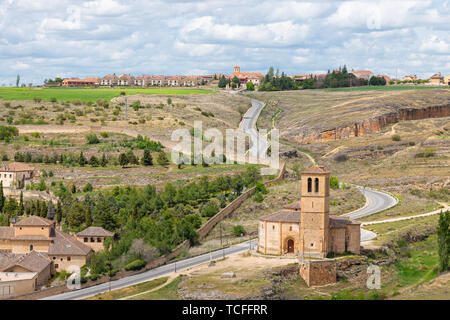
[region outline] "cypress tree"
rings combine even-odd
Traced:
[[[40,209],[40,216],[44,218],[47,218],[47,205],[45,201],[42,201],[42,203]]]
[[[41,212],[40,200],[38,200],[40,199],[36,200],[35,207],[35,214],[36,216],[40,216]]]
[[[450,242],[450,233],[449,229],[450,219],[450,212],[446,211],[445,213],[441,212],[439,218],[438,228],[437,232],[438,240],[439,265],[439,269],[442,273],[449,269],[449,264]]]
[[[149,166],[153,165],[153,158],[152,158],[150,150],[146,149],[144,151],[143,157],[141,161],[141,163],[145,166]]]
[[[90,227],[92,223],[91,207],[88,205],[86,210],[86,214],[85,219],[86,227]]]
[[[103,167],[106,167],[108,163],[108,161],[105,154],[103,153],[102,157],[100,161],[100,165]]]
[[[19,209],[19,215],[23,215],[24,213],[24,208],[23,197],[23,193],[21,190],[20,197],[19,206],[18,211]]]
[[[59,225],[61,223],[62,219],[62,206],[60,201],[59,200],[57,205],[56,212],[56,219]]]

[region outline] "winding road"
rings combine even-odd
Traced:
[[[256,240],[253,240],[223,249],[214,252],[200,255],[175,262],[138,274],[107,283],[102,284],[45,298],[44,300],[74,300],[86,298],[110,290],[114,290],[159,278],[168,274],[199,265],[209,261],[218,259],[254,248],[257,244]],[[390,208],[397,204],[397,200],[389,194],[362,187],[356,186],[366,197],[366,206],[345,215],[353,219],[364,217]],[[258,152],[266,152],[268,144],[266,139],[258,135],[256,127],[256,122],[264,106],[264,102],[252,100],[252,106],[245,115],[240,125],[242,130],[253,137],[257,143]],[[377,235],[372,232],[361,229],[361,241],[365,241],[373,239]]]

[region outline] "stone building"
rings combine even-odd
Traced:
[[[2,182],[2,186],[6,188],[16,189],[20,189],[25,187],[26,182],[34,177],[36,173],[35,168],[32,167],[24,163],[12,162],[14,163],[5,163],[0,166],[0,181]]]
[[[310,257],[325,258],[329,252],[340,253],[350,252],[360,254],[360,223],[346,217],[334,216],[329,216],[329,208],[330,172],[321,166],[316,166],[302,172],[301,189],[301,201],[287,205],[280,211],[261,217],[259,221],[259,228],[258,251],[264,254],[282,255],[287,254],[294,254],[304,257]]]
[[[81,242],[90,247],[95,251],[100,251],[104,250],[104,241],[106,238],[110,238],[114,236],[113,232],[108,231],[101,227],[97,227],[91,226],[80,232],[76,235],[79,242]]]
[[[44,254],[53,262],[53,266],[55,271],[67,270],[70,266],[83,266],[87,261],[87,256],[92,250],[91,248],[70,235],[58,230],[54,226],[54,221],[36,216],[31,216],[12,224],[8,227],[0,227],[0,252],[19,254],[25,254],[34,251]]]

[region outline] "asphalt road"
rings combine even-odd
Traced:
[[[209,253],[183,260],[175,263],[171,263],[139,274],[127,277],[108,283],[97,285],[87,288],[69,292],[62,294],[48,297],[41,300],[77,300],[86,298],[109,290],[109,286],[111,285],[111,290],[119,289],[125,287],[159,278],[169,274],[176,270],[178,272],[184,269],[199,265],[210,261],[210,259],[217,260],[230,255],[246,251],[257,246],[257,240],[253,240],[251,241],[239,244],[223,249]]]
[[[92,287],[66,293],[45,298],[44,300],[74,300],[86,298],[109,290],[109,285],[113,290],[162,277],[175,271],[178,271],[198,265],[227,256],[248,250],[255,247],[257,244],[256,240],[240,244],[221,250],[190,258],[175,263],[171,263],[145,272],[137,275],[131,276],[107,283],[98,285]],[[361,187],[357,187],[366,196],[366,206],[345,215],[353,219],[364,217],[391,208],[397,204],[397,200],[393,197],[385,193]],[[264,107],[264,103],[256,100],[252,100],[252,106],[245,115],[240,125],[241,129],[253,137],[254,141],[258,141],[257,146],[259,152],[266,152],[268,145],[267,140],[259,136],[256,129],[256,122],[261,112]],[[367,230],[361,229],[361,241],[366,241],[375,238],[376,234]]]
[[[254,155],[256,159],[257,158],[262,158],[257,155],[266,155],[269,145],[268,141],[264,137],[259,135],[256,127],[256,123],[261,112],[265,105],[263,102],[256,100],[252,100],[252,106],[247,112],[244,116],[240,124],[239,128],[249,135],[251,138],[251,146],[249,151],[250,155]]]

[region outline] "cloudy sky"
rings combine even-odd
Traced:
[[[211,0],[207,1],[99,0],[91,1],[73,0],[0,0],[0,85],[15,84],[16,75],[20,74],[23,82],[41,83],[45,78],[79,76],[102,76],[109,73],[154,74],[196,74],[231,73],[234,65],[239,64],[242,71],[257,71],[265,73],[271,65],[289,74],[318,73],[345,64],[356,69],[369,69],[376,73],[393,76],[413,73],[426,78],[435,73],[450,74],[450,0],[430,1],[320,1]]]

